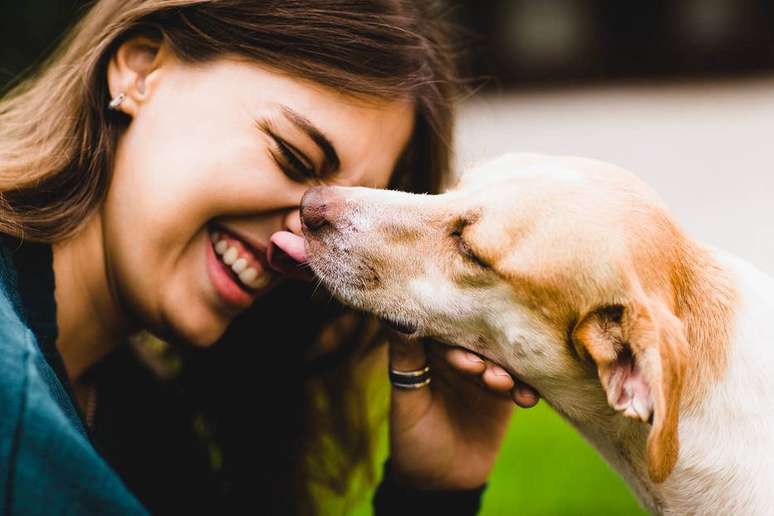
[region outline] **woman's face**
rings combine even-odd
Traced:
[[[409,101],[354,100],[325,87],[302,81],[248,62],[223,59],[203,65],[186,65],[168,56],[144,80],[142,100],[131,105],[132,122],[119,140],[113,177],[106,201],[100,213],[108,278],[115,298],[141,325],[163,336],[179,338],[200,346],[215,342],[232,319],[281,277],[266,260],[272,240],[298,259],[300,228],[298,206],[305,189],[319,182],[384,188],[413,129],[414,108]]]

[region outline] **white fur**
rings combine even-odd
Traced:
[[[774,514],[774,385],[774,280],[743,260],[717,251],[716,258],[733,274],[740,297],[733,337],[730,343],[728,368],[724,379],[715,387],[696,412],[681,415],[680,430],[681,450],[676,468],[664,484],[654,490],[663,501],[665,514],[748,514],[753,515]]]
[[[728,369],[722,381],[714,386],[709,396],[700,402],[694,411],[681,413],[679,425],[680,453],[675,469],[663,483],[655,484],[648,479],[644,457],[639,453],[647,436],[646,427],[615,415],[605,416],[601,406],[594,420],[567,413],[563,408],[574,403],[587,407],[594,386],[586,386],[587,393],[567,399],[568,392],[546,392],[545,397],[560,401],[554,408],[565,415],[627,481],[645,506],[654,513],[676,515],[774,515],[774,356],[774,280],[742,260],[724,253],[716,252],[716,257],[733,276],[741,299],[730,344]]]

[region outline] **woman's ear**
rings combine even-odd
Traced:
[[[684,355],[687,345],[682,322],[657,298],[647,298],[624,305],[611,305],[593,311],[585,316],[575,327],[572,334],[573,343],[580,356],[588,357],[595,363],[601,383],[606,392],[608,403],[625,416],[650,422],[652,426],[647,440],[647,459],[649,475],[654,482],[664,482],[676,464],[679,450],[678,420],[685,365]]]
[[[166,53],[160,40],[155,40],[146,36],[137,36],[127,40],[120,45],[108,63],[107,78],[111,98],[115,98],[122,93],[126,96],[117,109],[133,117],[137,114],[138,109],[150,96],[152,92],[152,83]]]

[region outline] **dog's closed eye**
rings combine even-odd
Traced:
[[[458,219],[453,225],[450,234],[451,239],[454,241],[457,251],[465,258],[469,261],[483,268],[489,268],[488,264],[481,259],[473,250],[464,237],[464,229],[470,225],[471,221],[467,219]]]

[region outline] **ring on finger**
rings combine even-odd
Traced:
[[[411,390],[421,388],[429,385],[431,381],[430,368],[429,363],[423,367],[419,369],[411,371],[400,371],[390,367],[389,372],[389,378],[392,385],[399,389]]]

